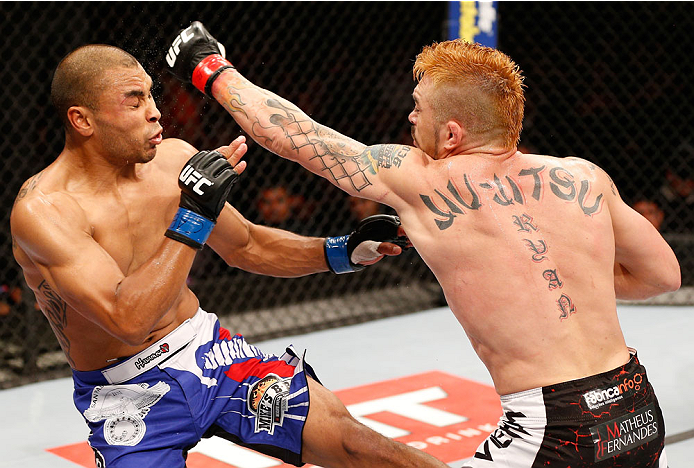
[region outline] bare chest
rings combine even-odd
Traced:
[[[90,222],[92,237],[114,260],[125,275],[135,270],[153,255],[165,239],[164,234],[174,216],[178,201],[178,193],[159,189],[145,191],[145,195],[125,191],[112,196],[94,197],[81,201]]]

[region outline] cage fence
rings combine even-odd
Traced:
[[[3,41],[2,141],[0,252],[4,268],[0,273],[0,388],[69,374],[69,369],[50,327],[26,287],[12,253],[9,218],[13,201],[22,183],[51,162],[61,150],[64,141],[61,124],[48,102],[52,71],[64,55],[84,43],[107,43],[132,52],[152,77],[166,137],[182,138],[200,149],[212,149],[229,142],[242,132],[222,107],[172,78],[163,68],[163,54],[172,35],[193,20],[201,20],[226,47],[228,58],[251,80],[291,100],[318,121],[364,143],[411,143],[408,115],[412,105],[412,63],[423,46],[446,38],[447,4],[440,2],[1,2]],[[625,200],[653,219],[678,256],[682,266],[683,289],[655,300],[671,304],[694,304],[694,150],[690,47],[694,13],[686,2],[498,2],[499,48],[514,58],[526,75],[527,105],[521,149],[560,156],[575,155],[592,161],[609,172]],[[218,314],[224,325],[252,341],[347,324],[446,305],[433,276],[413,249],[352,275],[323,274],[293,279],[265,277],[230,268],[207,247],[197,257],[188,281],[206,309]],[[393,213],[388,207],[351,198],[315,176],[251,143],[246,160],[250,163],[240,187],[233,190],[233,205],[251,221],[313,236],[348,234],[362,217],[374,213]]]

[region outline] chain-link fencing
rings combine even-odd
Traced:
[[[154,93],[162,114],[165,136],[185,139],[200,149],[216,148],[242,132],[221,106],[171,78],[164,70],[162,57],[173,34],[193,20],[199,18],[226,47],[228,56],[249,79],[291,100],[318,121],[364,143],[411,142],[407,117],[412,105],[412,60],[425,44],[445,39],[447,4],[440,2],[270,2],[264,3],[228,2],[1,2],[0,7],[3,41],[1,147],[0,265],[0,387],[67,374],[68,369],[47,321],[43,318],[12,257],[8,215],[22,182],[50,163],[63,148],[63,129],[48,101],[53,68],[66,53],[87,42],[117,45],[135,55],[155,81]],[[499,48],[513,57],[525,72],[528,102],[522,146],[528,150],[561,156],[574,155],[594,161],[610,173],[625,199],[653,217],[681,260],[685,289],[667,302],[692,303],[693,267],[694,144],[690,129],[694,117],[689,46],[694,15],[687,3],[499,2]],[[230,269],[206,247],[197,257],[189,281],[204,307],[218,314],[226,326],[253,340],[347,324],[446,304],[432,274],[413,250],[352,275],[324,274],[295,279],[268,278]],[[235,189],[233,203],[249,220],[312,236],[340,235],[350,232],[360,218],[375,212],[393,212],[387,207],[350,198],[324,180],[251,144],[242,189]]]

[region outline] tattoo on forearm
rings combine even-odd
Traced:
[[[434,190],[437,197],[442,201],[446,208],[435,202],[432,196],[424,194],[419,194],[424,204],[435,216],[434,221],[440,230],[444,230],[451,226],[458,215],[481,209],[482,205],[478,188],[491,193],[492,202],[500,206],[527,205],[527,198],[520,183],[512,177],[506,176],[502,179],[495,174],[492,182],[484,182],[477,184],[471,183],[468,175],[464,173],[463,178],[465,190],[461,190],[454,180],[449,180],[447,188],[448,196],[438,190]],[[592,216],[600,212],[604,203],[604,198],[602,192],[593,198],[591,194],[592,183],[587,180],[576,180],[570,172],[562,167],[555,167],[547,171],[545,166],[525,168],[520,170],[517,175],[518,179],[531,176],[533,180],[533,188],[530,197],[536,201],[541,202],[546,193],[550,193],[554,196],[564,201],[576,203],[586,216]],[[515,223],[523,230],[523,222],[517,218]]]
[[[402,145],[380,145],[368,147],[359,152],[344,142],[344,137],[326,127],[319,125],[291,104],[273,97],[265,101],[266,108],[276,110],[268,116],[266,125],[258,118],[252,123],[250,132],[252,137],[271,150],[276,147],[278,137],[289,143],[289,147],[297,156],[303,153],[302,157],[309,161],[316,161],[320,163],[320,170],[328,172],[327,178],[339,185],[342,181],[349,184],[353,190],[359,192],[372,184],[369,179],[370,175],[376,174],[381,168],[399,168],[403,160],[410,152],[410,148]],[[279,135],[277,129],[282,130]]]
[[[37,299],[49,322],[71,366],[75,368],[75,364],[70,354],[70,341],[65,332],[67,325],[67,303],[52,289],[48,283],[44,280],[39,284],[38,288]]]
[[[248,114],[246,112],[243,108],[245,105],[239,93],[235,89],[230,87],[228,90],[228,97],[222,103],[223,107],[231,114],[239,112],[248,118]]]

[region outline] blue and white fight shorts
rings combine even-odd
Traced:
[[[216,316],[199,309],[195,316],[146,349],[124,361],[97,371],[73,371],[75,405],[85,419],[91,430],[89,442],[95,453],[97,467],[184,468],[187,452],[202,438],[215,435],[301,467],[302,432],[309,408],[309,394],[306,374],[317,380],[313,371],[290,347],[282,357],[264,355],[259,349],[249,344],[239,335],[231,336],[228,330],[222,328]]]

